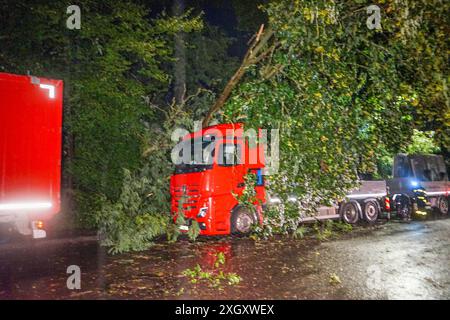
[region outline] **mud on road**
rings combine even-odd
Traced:
[[[368,228],[361,227],[336,239],[322,242],[312,239],[292,239],[280,238],[267,240],[237,239],[226,238],[216,239],[201,239],[195,243],[183,241],[172,244],[162,242],[143,252],[111,256],[91,237],[0,245],[0,299],[450,299],[450,219],[405,223],[393,222]],[[242,280],[231,286],[225,280],[218,286],[213,286],[209,280],[201,280],[194,284],[183,272],[199,264],[202,270],[216,272],[217,255],[221,251],[225,260],[219,267],[224,274],[236,273]],[[81,268],[81,290],[71,290],[67,289],[67,268],[71,264]]]

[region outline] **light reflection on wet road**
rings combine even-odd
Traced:
[[[432,221],[407,223],[394,222],[373,228],[361,228],[336,240],[321,242],[310,239],[297,240],[280,238],[264,241],[255,241],[248,239],[202,239],[194,243],[183,241],[173,244],[162,242],[143,252],[111,256],[91,237],[77,238],[69,241],[61,239],[0,245],[0,299],[238,299],[450,299],[450,218]],[[204,270],[214,270],[215,255],[222,251],[225,257],[224,272],[233,272],[241,276],[242,280],[239,284],[231,286],[226,283],[219,288],[214,288],[205,281],[195,284],[190,283],[187,278],[181,275],[186,268],[193,268],[198,262]],[[66,286],[66,268],[70,265],[79,265],[82,273],[81,290],[69,290]]]

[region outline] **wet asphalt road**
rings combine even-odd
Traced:
[[[236,239],[201,239],[194,243],[183,241],[173,244],[162,242],[143,252],[111,256],[99,245],[94,237],[80,237],[32,242],[25,241],[0,245],[0,299],[450,299],[450,219],[428,220],[409,223],[392,222],[372,227],[358,228],[352,232],[327,241],[320,242],[311,238],[297,240],[281,238],[266,240]],[[225,261],[219,268],[225,273],[235,273],[242,278],[238,284],[230,285],[225,281],[215,288],[207,279],[192,283],[182,272],[188,268],[192,268],[198,263],[204,271],[217,272],[216,255],[220,252],[224,253]],[[71,290],[67,288],[67,268],[72,264],[81,268],[81,290]]]

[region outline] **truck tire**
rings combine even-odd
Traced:
[[[379,213],[380,213],[379,206],[376,200],[369,200],[364,204],[363,217],[366,222],[370,224],[373,224],[377,221]]]
[[[361,209],[360,204],[355,201],[349,201],[351,202],[346,202],[341,205],[340,210],[340,215],[343,222],[350,224],[356,224],[358,221],[361,213]]]
[[[447,197],[445,197],[441,196],[438,200],[438,209],[441,215],[448,215],[449,209],[449,202]]]
[[[231,218],[231,233],[234,235],[247,235],[251,232],[252,228],[257,222],[254,215],[251,210],[247,208],[242,206],[238,206],[238,207],[234,209]]]

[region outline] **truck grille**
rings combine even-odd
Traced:
[[[177,211],[183,196],[185,196],[183,206],[184,212],[186,213],[190,211],[195,210],[198,208],[199,190],[198,185],[189,185],[191,186],[186,186],[174,188],[173,196],[172,200],[173,206],[173,210]]]

